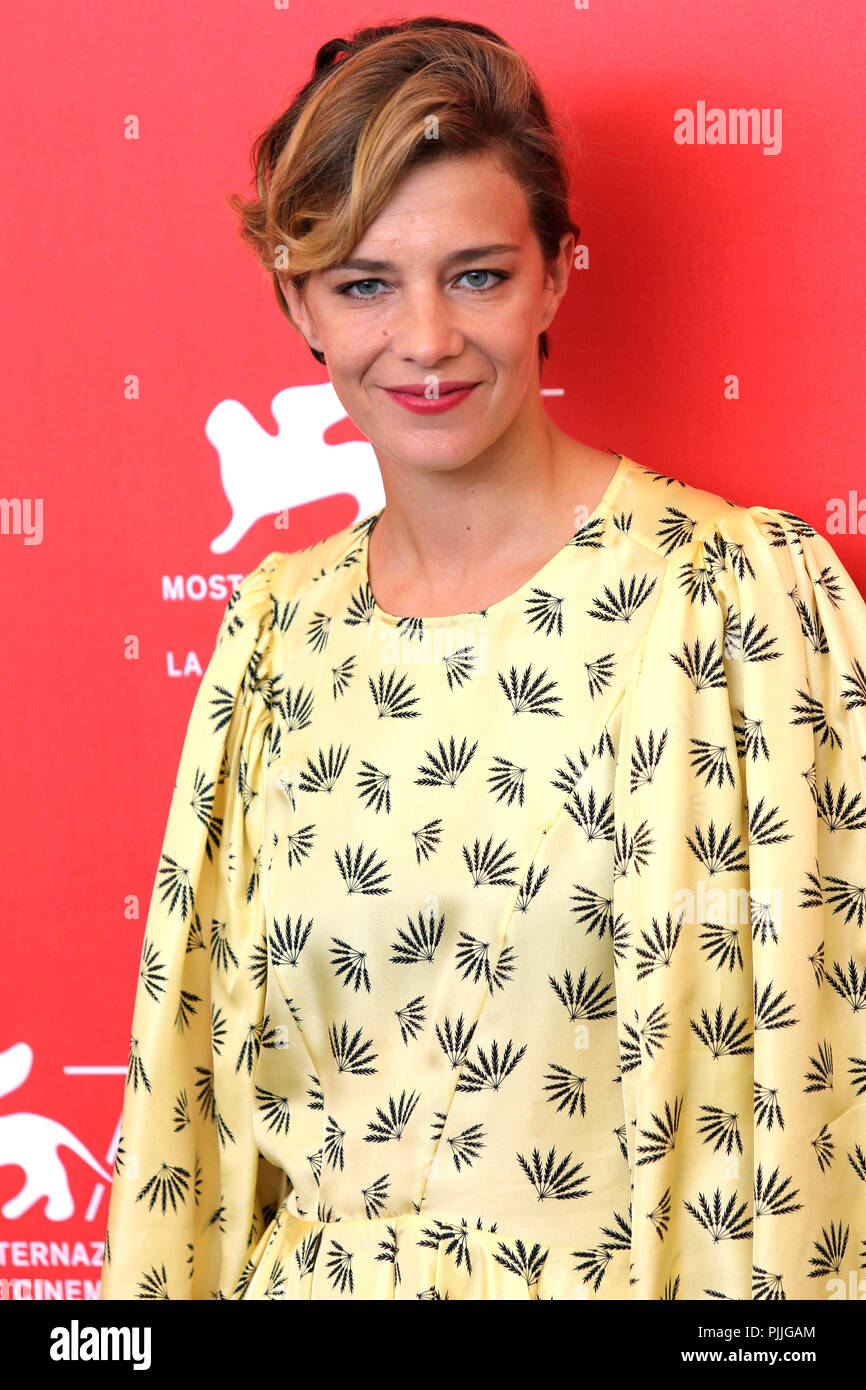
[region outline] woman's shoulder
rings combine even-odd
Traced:
[[[311,587],[323,584],[323,591],[330,591],[337,585],[357,583],[363,541],[377,514],[373,513],[315,542],[295,550],[274,550],[265,555],[258,565],[242,579],[235,592],[239,602],[248,608],[255,607],[263,610],[275,602],[279,604],[294,603]]]
[[[781,506],[764,501],[735,502],[714,489],[687,482],[674,474],[656,471],[639,462],[629,459],[630,468],[624,486],[614,500],[614,509],[630,538],[663,558],[676,560],[686,546],[712,549],[726,543],[734,545],[761,545],[776,548],[798,543],[820,535],[808,520]]]

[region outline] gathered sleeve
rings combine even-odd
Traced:
[[[264,787],[270,741],[273,675],[270,669],[272,626],[269,581],[279,552],[272,552],[231,594],[223,614],[216,645],[196,695],[182,751],[144,933],[135,1001],[119,1141],[110,1200],[100,1295],[101,1299],[239,1298],[251,1272],[249,1260],[279,1202],[288,1192],[288,1178],[260,1156],[253,1138],[253,1067],[261,1045],[265,988],[265,928],[261,887]]]
[[[633,1296],[639,1298],[822,1299],[853,1296],[866,1238],[866,604],[829,543],[804,520],[788,512],[755,505],[704,522],[670,557],[624,701],[616,775],[616,851],[613,907],[622,1080],[633,1191]]]

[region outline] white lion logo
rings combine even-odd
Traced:
[[[2,1206],[2,1216],[9,1221],[21,1217],[42,1199],[47,1198],[45,1214],[50,1221],[64,1221],[74,1216],[75,1208],[65,1168],[58,1152],[60,1148],[69,1148],[110,1184],[112,1179],[78,1138],[62,1124],[42,1115],[20,1112],[0,1116],[0,1166],[17,1165],[25,1171],[25,1183],[21,1190]],[[33,1050],[25,1043],[17,1043],[0,1054],[0,1096],[8,1095],[22,1085],[29,1075],[33,1065]]]
[[[239,400],[223,400],[210,412],[204,431],[219,455],[222,486],[233,513],[229,525],[211,541],[211,551],[221,554],[234,548],[258,519],[343,492],[355,497],[358,504],[357,518],[381,509],[386,499],[376,456],[370,444],[356,440],[330,446],[324,442],[325,431],[347,415],[331,383],[289,387],[272,398],[271,410],[279,428],[276,437],[267,433]]]

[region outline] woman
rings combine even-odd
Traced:
[[[589,1299],[828,1298],[866,1241],[866,606],[828,543],[803,519],[765,505],[744,506],[569,438],[541,410],[539,371],[574,249],[564,166],[539,92],[521,57],[483,27],[426,19],[365,31],[321,48],[311,80],[257,144],[258,198],[234,204],[286,311],[378,456],[387,506],[302,552],[271,552],[233,593],[191,716],[145,935],[101,1297]]]

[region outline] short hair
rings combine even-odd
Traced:
[[[557,258],[561,237],[570,230],[577,241],[581,231],[569,216],[567,167],[560,139],[535,76],[524,58],[495,32],[483,25],[430,16],[356,30],[349,39],[335,38],[318,48],[310,80],[297,92],[287,109],[256,138],[250,154],[258,196],[229,195],[228,203],[241,219],[240,233],[272,280],[280,310],[297,330],[278,279],[282,269],[299,289],[310,271],[326,269],[345,260],[382,209],[401,178],[416,166],[443,156],[490,150],[525,190],[531,224],[547,265]],[[549,355],[546,331],[539,335],[539,369]],[[316,360],[325,365],[324,354],[310,347]],[[435,117],[435,138],[425,138]]]

